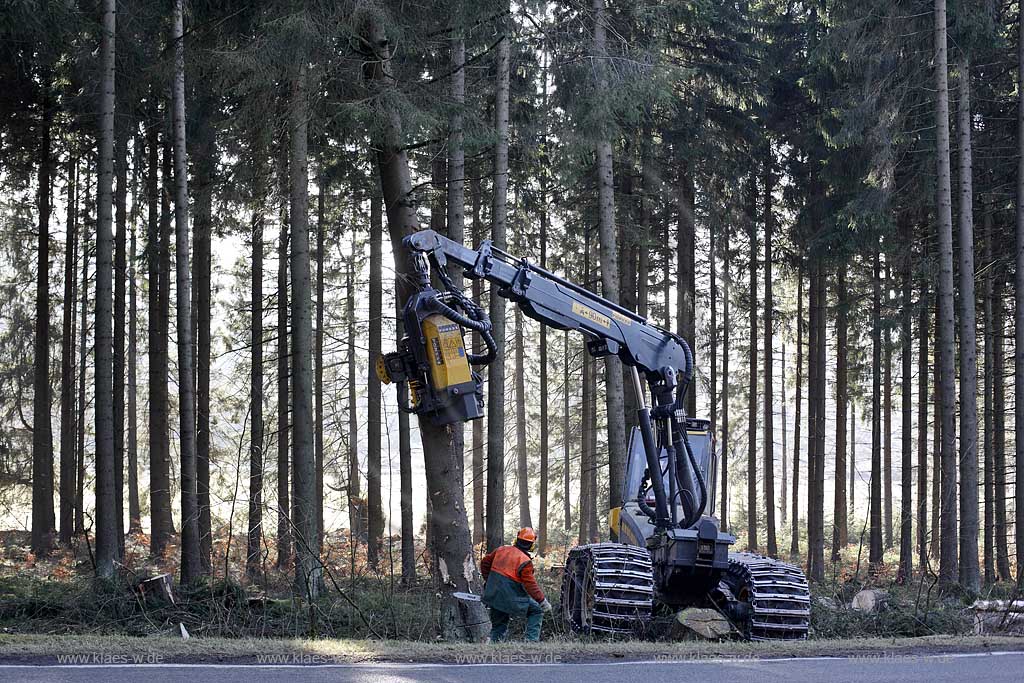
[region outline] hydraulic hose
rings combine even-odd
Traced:
[[[461,326],[478,332],[485,344],[487,351],[483,354],[467,353],[467,360],[472,365],[486,365],[494,361],[497,355],[497,346],[490,331],[492,327],[491,323],[483,309],[460,295],[456,295],[454,302],[466,311],[465,315],[436,297],[432,299],[432,307],[438,312]]]

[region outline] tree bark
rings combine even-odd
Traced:
[[[489,316],[493,326],[491,333],[498,350],[497,357],[487,370],[487,472],[486,495],[486,547],[489,552],[504,544],[504,448],[505,362],[503,349],[505,345],[505,302],[493,284],[490,288]],[[506,249],[507,195],[509,135],[510,45],[508,36],[503,34],[496,48],[496,83],[494,112],[496,140],[494,153],[491,239],[494,247]]]
[[[291,560],[292,550],[292,536],[290,512],[289,407],[289,370],[288,269],[289,211],[282,202],[278,246],[277,297],[277,479],[277,551],[276,566],[280,569],[286,568]],[[287,189],[284,179],[287,174],[287,158],[280,163],[282,193]]]
[[[295,588],[311,602],[319,596],[322,569],[318,552],[319,531],[317,526],[316,463],[313,420],[313,366],[312,295],[309,239],[308,162],[308,129],[309,107],[307,92],[307,70],[305,49],[300,45],[297,50],[295,70],[291,86],[290,153],[290,275],[292,292],[291,307],[294,367],[292,375],[293,427],[294,440],[293,457],[294,497],[292,512],[296,560],[295,565]]]
[[[104,0],[101,45],[101,61],[99,171],[97,198],[97,256],[95,319],[95,426],[96,448],[96,573],[101,578],[112,578],[119,555],[117,531],[116,487],[113,400],[113,337],[111,304],[113,297],[113,227],[112,223],[115,92],[115,50],[116,10],[114,0]],[[40,436],[44,430],[36,428],[36,434]]]
[[[472,462],[473,546],[479,546],[485,542],[485,482],[487,474],[484,462],[485,443],[484,436],[484,419],[479,419],[472,422],[472,437],[471,456]],[[483,236],[484,230],[481,218],[481,189],[478,173],[474,173],[471,185],[473,221],[473,244],[478,244]],[[483,294],[483,282],[475,278],[472,282],[472,296],[474,301],[481,302]],[[474,331],[473,336],[473,353],[479,355],[486,351],[481,335]]]
[[[958,242],[959,252],[960,331],[959,338],[959,385],[960,391],[958,444],[959,448],[960,503],[959,550],[961,585],[973,594],[980,589],[980,570],[978,558],[978,529],[979,525],[977,391],[976,297],[975,290],[972,163],[971,142],[970,61],[964,57],[959,67],[959,104],[958,119],[960,171],[959,184],[960,189]]]
[[[869,562],[874,572],[879,569],[883,558],[882,469],[881,378],[882,346],[881,317],[881,277],[880,252],[876,249],[873,260],[872,329],[871,333],[872,349],[872,429],[871,452]]]
[[[79,360],[77,373],[78,391],[76,426],[77,437],[76,452],[76,468],[74,501],[74,530],[77,535],[86,533],[84,509],[84,485],[86,473],[85,462],[85,442],[86,378],[89,298],[88,275],[89,253],[89,240],[88,219],[82,223],[82,266],[80,294]],[[88,204],[90,196],[90,181],[87,179],[84,205]],[[153,524],[156,525],[157,517],[154,507]],[[88,173],[87,178],[92,178]]]
[[[983,203],[983,254],[982,273],[983,334],[984,344],[983,369],[983,445],[984,449],[983,478],[984,501],[983,548],[984,584],[989,585],[996,581],[994,537],[995,527],[995,494],[994,471],[994,432],[993,395],[994,349],[993,292],[992,269],[992,229],[991,210]]]
[[[695,185],[692,170],[687,162],[682,162],[677,200],[678,212],[677,256],[677,333],[685,339],[692,349],[696,350],[695,273]],[[693,416],[696,412],[696,386],[691,385],[685,398],[686,414]]]
[[[70,545],[74,531],[75,481],[75,370],[75,336],[77,237],[77,158],[73,153],[67,163],[67,227],[65,243],[64,274],[64,291],[61,352],[60,435],[59,486],[59,542],[65,546]]]
[[[1024,98],[1018,98],[1018,159],[1015,228],[1015,274],[1014,285],[1015,303],[1014,386],[1015,406],[1024,406]],[[1024,527],[1024,476],[1015,476],[1015,528],[1017,536],[1021,538]],[[1018,82],[1024,82],[1024,4],[1018,4]],[[1015,439],[1015,473],[1024,472],[1024,439]],[[1024,587],[1024,553],[1017,551],[1016,555],[1017,583]],[[1015,434],[1024,434],[1024,410],[1014,410]]]
[[[1004,291],[1006,272],[1002,267],[997,267],[994,274],[993,293],[994,346],[993,353],[993,414],[994,449],[995,525],[994,529],[996,553],[996,562],[999,579],[1008,582],[1012,580],[1009,557],[1007,533],[1006,475],[1007,465],[1006,461],[1005,398],[1005,360],[1003,343],[1005,331]]]
[[[897,579],[905,582],[911,579],[913,567],[914,544],[913,531],[913,501],[912,496],[913,472],[912,377],[913,373],[912,356],[912,274],[910,248],[912,241],[911,223],[905,218],[903,229],[903,252],[901,256],[902,277],[901,328],[901,401],[902,407],[901,432],[901,472],[900,561]]]
[[[325,243],[327,229],[325,213],[326,197],[329,190],[327,176],[324,170],[324,163],[321,157],[320,164],[320,172],[317,183],[316,254],[317,263],[316,274],[316,299],[314,345],[314,399],[315,413],[313,425],[314,431],[315,465],[315,506],[317,522],[317,546],[318,552],[322,557],[325,532],[324,517],[324,389],[323,383],[324,367],[325,263],[326,258]],[[376,373],[371,371],[368,375],[371,384],[376,382]],[[378,383],[378,397],[380,391]]]
[[[778,554],[775,515],[774,442],[773,329],[774,304],[772,286],[772,243],[775,217],[772,209],[775,178],[771,165],[772,161],[769,154],[764,172],[764,195],[765,201],[764,214],[765,233],[764,270],[765,274],[764,301],[764,355],[763,370],[764,422],[763,426],[764,448],[764,484],[763,489],[765,498],[767,554],[775,558]]]
[[[252,258],[250,327],[251,331],[250,434],[250,464],[246,574],[250,580],[255,580],[262,574],[262,507],[264,466],[263,461],[265,443],[263,405],[263,273],[264,247],[263,240],[264,220],[263,203],[265,199],[263,165],[260,155],[261,145],[256,144],[253,151],[253,207],[251,221]]]
[[[918,564],[923,573],[928,565],[928,541],[930,528],[928,517],[928,385],[929,363],[928,359],[929,317],[928,290],[926,286],[922,286],[918,306],[918,408],[917,441],[918,496],[917,519]]]
[[[731,339],[730,316],[730,291],[732,283],[729,233],[727,229],[722,233],[723,275],[723,293],[722,297],[723,315],[723,335],[721,403],[722,407],[721,424],[721,486],[720,520],[721,528],[726,531],[730,530],[729,488],[728,473],[729,475],[730,435],[729,408],[730,398],[730,343]]]
[[[849,308],[847,282],[847,265],[844,261],[839,266],[837,281],[837,299],[836,322],[837,341],[836,358],[836,446],[834,491],[832,561],[839,562],[841,555],[841,551],[848,543],[848,507],[846,497],[847,424],[846,419],[848,399],[848,344]]]
[[[469,525],[463,501],[462,460],[455,457],[449,430],[434,426],[427,420],[420,420],[419,429],[423,446],[428,493],[433,508],[434,540],[439,568],[438,585],[443,595],[440,620],[442,635],[452,638],[461,637],[479,641],[486,637],[488,621],[482,604],[459,601],[451,596],[452,591],[479,590],[480,584],[474,561]],[[401,118],[393,108],[386,108],[383,124],[374,143],[392,243],[395,248],[396,275],[399,283],[397,298],[404,301],[408,292],[403,284],[412,274],[409,260],[399,247],[404,237],[417,229],[418,223],[414,208],[408,201],[412,187],[407,155],[402,146]],[[394,87],[390,72],[390,46],[379,15],[368,18],[365,37],[377,56],[364,67],[364,75],[379,92]]]
[[[598,225],[600,252],[602,296],[612,303],[619,303],[618,247],[616,241],[613,158],[613,153],[610,130],[602,130],[596,143],[598,193]],[[606,397],[609,500],[609,508],[621,505],[626,456],[623,376],[621,362],[616,355],[605,356],[605,393]],[[596,89],[600,96],[607,91],[607,13],[604,0],[593,0],[594,23],[593,50],[596,60]]]
[[[383,520],[381,486],[381,386],[373,370],[368,375],[367,398],[367,496],[368,518],[368,557],[373,567],[377,567],[383,535]],[[382,243],[383,223],[382,208],[379,194],[375,192],[371,199],[370,242],[369,345],[369,358],[374,364],[382,351]]]
[[[882,381],[882,399],[883,495],[883,512],[884,516],[883,527],[884,547],[889,550],[893,545],[892,432],[893,426],[892,393],[892,344],[887,321],[881,328],[881,338],[883,370]],[[882,293],[883,299],[881,315],[887,318],[891,309],[890,304],[890,293],[892,285],[888,254],[884,264]]]
[[[126,253],[127,205],[127,122],[115,117],[115,191],[114,198],[115,226],[113,326],[113,358],[112,371],[114,444],[115,496],[117,535],[120,556],[124,555],[124,499],[125,423],[125,399],[126,379],[125,350],[127,257]]]
[[[747,549],[756,552],[758,548],[757,528],[758,516],[757,475],[757,385],[758,365],[757,342],[757,250],[756,203],[757,198],[756,183],[753,174],[748,179],[747,194],[747,213],[746,217],[749,233],[749,331],[748,360],[749,382],[748,386],[747,479]]]
[[[133,167],[133,214],[130,229],[129,261],[128,270],[128,348],[127,367],[128,371],[127,440],[127,451],[129,510],[129,533],[141,533],[142,529],[138,474],[138,427],[137,394],[138,322],[137,289],[136,285],[137,241],[135,225],[138,217],[139,196],[138,191],[138,163]],[[137,135],[134,144],[139,144]]]
[[[517,305],[514,316],[515,360],[516,375],[514,382],[516,422],[517,466],[518,501],[519,505],[519,522],[521,527],[533,527],[530,508],[529,489],[529,476],[527,454],[525,376],[525,343],[522,311]]]
[[[173,111],[174,151],[176,260],[176,322],[178,361],[179,429],[180,448],[182,528],[181,535],[181,583],[186,584],[194,582],[203,572],[200,554],[199,519],[197,486],[195,399],[191,305],[191,277],[189,265],[189,239],[187,165],[185,114],[185,86],[183,0],[174,0],[172,21],[172,36],[174,44]]]
[[[794,430],[794,443],[791,503],[792,507],[791,520],[791,538],[790,557],[796,559],[799,554],[799,534],[800,530],[799,517],[799,489],[802,395],[803,371],[803,330],[804,274],[803,259],[801,254],[797,274],[797,310],[796,325],[797,329],[796,370],[795,384],[796,388]]]

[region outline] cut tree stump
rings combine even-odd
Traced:
[[[173,577],[169,572],[138,581],[136,588],[143,598],[151,597],[158,597],[175,605],[175,600],[173,592]]]
[[[875,613],[883,610],[887,608],[889,601],[889,596],[886,591],[875,589],[866,589],[857,593],[854,597],[851,603],[851,608],[860,611],[867,613]]]

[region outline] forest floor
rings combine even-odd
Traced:
[[[371,572],[359,545],[354,553],[344,538],[325,539],[328,575],[322,596],[312,604],[293,597],[289,571],[274,569],[271,557],[258,582],[242,581],[234,569],[243,566],[244,539],[215,544],[213,578],[191,587],[174,586],[174,601],[137,590],[138,581],[163,573],[175,574],[174,548],[155,562],[148,557],[148,539],[140,534],[129,538],[122,570],[115,580],[99,581],[91,577],[91,550],[83,543],[39,561],[28,552],[24,533],[0,534],[0,656],[40,655],[92,648],[129,648],[133,653],[157,648],[168,656],[190,656],[193,647],[203,657],[245,657],[264,652],[316,654],[326,647],[329,654],[353,658],[400,657],[438,656],[461,656],[460,646],[436,642],[439,593],[428,577],[406,586],[395,572]],[[869,574],[853,548],[830,568],[825,581],[812,587],[812,621],[809,641],[771,645],[764,655],[840,653],[862,646],[873,652],[908,646],[934,652],[961,642],[965,648],[1004,648],[1013,643],[1024,649],[1024,639],[967,638],[974,625],[967,607],[975,598],[1016,598],[1014,587],[1004,584],[988,587],[981,596],[940,595],[932,575],[918,572],[910,582],[897,583],[893,562]],[[542,635],[561,656],[657,657],[677,652],[681,656],[760,656],[758,646],[744,643],[654,643],[588,642],[565,632],[560,620],[547,618]],[[535,561],[543,588],[557,604],[563,551],[558,549]],[[851,598],[866,586],[887,591],[887,607],[871,614],[850,609]],[[419,576],[427,577],[424,554],[420,552]]]

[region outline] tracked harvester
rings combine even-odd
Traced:
[[[429,230],[415,233],[404,240],[417,274],[416,291],[402,310],[407,336],[399,341],[398,350],[379,358],[376,368],[381,381],[398,383],[400,407],[442,425],[465,422],[483,416],[482,380],[473,368],[489,363],[498,354],[484,309],[454,286],[447,268],[457,266],[471,279],[484,279],[498,286],[498,293],[518,305],[526,315],[556,329],[583,333],[592,356],[617,355],[630,372],[639,410],[629,444],[623,499],[609,512],[610,541],[571,548],[566,560],[561,592],[561,614],[572,631],[589,634],[654,635],[678,613],[688,608],[712,608],[725,617],[742,637],[753,640],[804,639],[809,629],[810,597],[804,572],[789,563],[751,553],[729,551],[736,538],[721,530],[713,514],[716,468],[713,428],[708,421],[685,416],[683,397],[693,376],[694,358],[685,340],[642,317],[548,271],[493,247],[487,240],[474,250]],[[463,330],[477,330],[488,347],[479,357],[466,351]],[[431,272],[444,287],[440,291],[431,285]]]

